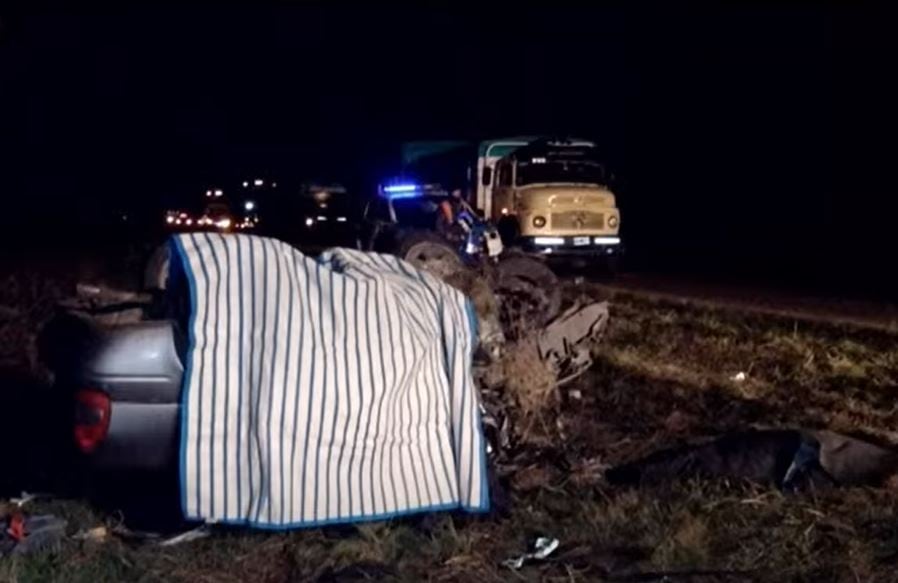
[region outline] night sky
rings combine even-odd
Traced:
[[[812,4],[625,4],[602,7],[485,8],[333,7],[309,5],[256,8],[139,8],[0,12],[0,175],[5,205],[20,218],[11,229],[29,229],[37,216],[95,214],[110,208],[152,214],[166,202],[259,172],[292,184],[304,179],[340,180],[363,192],[396,161],[401,140],[493,137],[510,134],[568,134],[596,139],[619,178],[619,201],[635,265],[648,269],[721,270],[782,273],[811,280],[854,279],[878,287],[898,245],[894,244],[894,90],[890,89],[895,45],[885,9]]]

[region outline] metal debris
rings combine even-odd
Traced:
[[[546,327],[539,335],[537,342],[540,356],[549,363],[559,378],[559,385],[568,382],[586,371],[592,363],[590,351],[591,344],[599,340],[607,326],[609,315],[608,303],[603,301],[593,303],[583,307],[576,305],[570,308]]]
[[[196,528],[159,542],[159,546],[165,547],[174,546],[185,543],[191,542],[208,537],[211,533],[209,529],[205,524]]]
[[[555,538],[545,537],[538,537],[534,543],[532,552],[526,553],[515,558],[511,558],[503,561],[502,565],[513,570],[518,570],[522,568],[527,561],[542,561],[549,557],[559,546],[559,540]]]
[[[21,508],[27,504],[43,496],[42,494],[30,493],[23,491],[19,497],[12,498],[8,501],[19,508]]]
[[[66,520],[50,515],[24,516],[20,512],[16,512],[0,522],[2,529],[0,536],[0,557],[9,554],[31,554],[36,552],[57,549],[65,535]]]

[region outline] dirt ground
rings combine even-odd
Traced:
[[[642,297],[618,291],[613,300],[610,327],[595,355],[595,367],[562,391],[556,407],[543,418],[530,443],[521,448],[503,481],[508,500],[488,516],[434,515],[403,520],[278,534],[235,530],[218,532],[202,540],[166,549],[111,534],[100,541],[66,539],[58,553],[0,559],[0,581],[340,581],[376,579],[454,581],[898,581],[898,491],[885,486],[787,494],[767,485],[721,481],[685,481],[638,489],[609,486],[602,478],[604,468],[670,445],[745,427],[824,427],[898,444],[898,335],[894,332]],[[76,498],[50,498],[27,507],[31,513],[50,512],[67,517],[69,535],[100,526],[134,525],[132,516]],[[523,552],[536,536],[556,536],[562,544],[549,560],[511,571],[500,562]],[[607,292],[595,286],[568,284],[567,294],[594,296]],[[30,361],[22,343],[3,357],[22,366]],[[45,296],[37,283],[32,293]]]
[[[790,289],[782,287],[734,282],[704,280],[694,277],[674,276],[644,273],[628,273],[620,276],[605,286],[610,293],[621,291],[644,297],[674,301],[687,301],[693,304],[715,307],[724,306],[757,313],[824,322],[850,324],[856,326],[898,331],[898,304],[859,298],[847,299],[833,293],[823,296],[795,288]]]

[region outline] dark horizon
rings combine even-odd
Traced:
[[[362,195],[397,162],[399,142],[411,139],[470,139],[523,134],[577,135],[597,140],[616,174],[625,235],[637,268],[759,274],[883,294],[890,294],[891,218],[896,206],[884,179],[891,160],[876,140],[888,137],[894,116],[885,86],[892,45],[883,9],[796,3],[784,6],[654,5],[519,9],[513,18],[503,9],[295,6],[205,9],[131,7],[77,12],[64,9],[0,13],[0,150],[6,210],[19,218],[6,232],[39,233],[36,217],[89,217],[113,207],[150,217],[170,200],[255,173],[273,176],[287,185],[304,179],[342,181]]]

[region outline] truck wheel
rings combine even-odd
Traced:
[[[499,296],[503,322],[512,331],[522,327],[526,328],[541,327],[551,321],[558,315],[561,305],[561,290],[557,277],[546,264],[534,258],[516,254],[500,261],[497,267],[498,275],[495,293]]]
[[[398,256],[418,268],[424,270],[445,281],[454,274],[466,268],[457,253],[445,239],[434,233],[423,231],[411,233],[403,238],[399,246]]]

